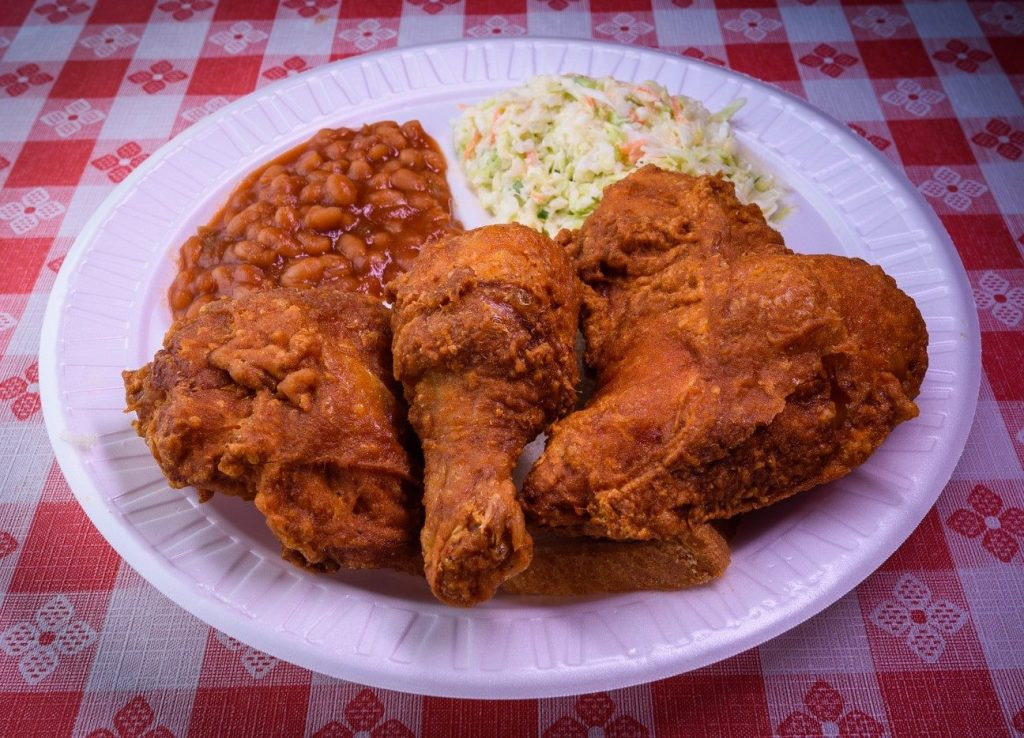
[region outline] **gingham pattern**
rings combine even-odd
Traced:
[[[439,736],[906,735],[1014,735],[1024,733],[1024,333],[1024,6],[1020,3],[778,1],[517,0],[2,0],[0,9],[0,481],[0,735],[178,736],[191,735]],[[451,701],[368,689],[295,668],[214,631],[163,598],[118,558],[86,519],[56,467],[42,427],[35,364],[42,313],[54,276],[77,231],[111,188],[167,139],[224,104],[271,81],[338,58],[389,47],[459,38],[526,34],[590,37],[661,48],[741,70],[801,96],[850,125],[905,171],[942,218],[970,274],[983,331],[984,375],[978,412],[965,454],[938,503],[905,546],[862,585],[813,620],[754,650],[698,672],[607,694],[513,702]]]

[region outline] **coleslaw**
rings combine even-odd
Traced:
[[[639,84],[573,74],[561,76],[536,76],[523,85],[464,109],[454,124],[455,151],[469,183],[487,211],[502,221],[517,221],[553,235],[562,228],[577,228],[599,203],[604,188],[646,164],[695,175],[720,173],[735,185],[737,197],[744,203],[756,203],[768,219],[777,220],[784,216],[783,191],[770,174],[757,171],[742,157],[728,120],[745,102],[739,98],[714,114],[694,99],[670,94],[655,81]]]

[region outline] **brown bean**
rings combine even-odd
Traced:
[[[324,160],[316,149],[307,151],[300,156],[296,162],[295,167],[296,171],[304,174],[308,174],[317,169]]]
[[[195,275],[194,271],[188,270],[183,270],[177,274],[169,290],[168,298],[172,310],[177,311],[183,310],[188,307],[193,298],[193,293],[191,287],[191,283]]]
[[[343,158],[346,154],[347,148],[342,142],[335,140],[325,146],[324,151],[324,155],[329,159],[333,161],[337,161]]]
[[[423,179],[415,173],[405,168],[401,168],[391,174],[391,182],[394,187],[405,192],[422,191],[426,189],[426,184]]]
[[[426,134],[419,121],[413,120],[405,123],[400,127],[403,133],[410,141],[415,142],[421,141],[425,138]]]
[[[259,178],[259,182],[265,185],[270,183],[277,176],[285,171],[285,167],[280,164],[272,164],[263,171]]]
[[[270,184],[270,188],[273,193],[284,195],[287,194],[294,194],[301,185],[301,181],[283,172],[273,178]]]
[[[257,235],[257,241],[264,246],[272,249],[278,247],[284,235],[283,231],[276,227],[267,225],[261,228]]]
[[[407,203],[407,198],[400,192],[393,189],[382,189],[368,193],[365,199],[367,203],[375,207],[382,208],[386,208],[397,207]]]
[[[390,179],[386,172],[377,172],[367,181],[367,185],[369,188],[377,190],[386,189],[390,187]]]
[[[369,163],[365,159],[357,158],[352,161],[348,170],[347,175],[350,179],[359,181],[367,179],[373,174],[373,170]]]
[[[372,162],[383,161],[391,155],[391,150],[385,143],[376,143],[367,150],[367,158]]]
[[[236,237],[245,232],[248,226],[260,217],[258,210],[254,205],[234,215],[228,222],[225,227],[225,232],[228,237]]]
[[[276,209],[274,216],[274,222],[280,228],[287,230],[294,230],[298,224],[298,217],[294,208],[287,205],[282,205]]]
[[[259,244],[249,240],[242,240],[235,243],[231,250],[237,258],[244,262],[265,268],[271,266],[277,258],[277,254],[273,249],[267,248]]]
[[[435,172],[439,172],[444,171],[445,167],[443,156],[436,152],[429,150],[423,150],[423,160],[425,165],[431,170]]]
[[[397,127],[389,126],[379,130],[378,135],[380,141],[392,149],[399,150],[408,146],[408,142]]]
[[[183,270],[189,269],[195,266],[202,255],[203,249],[203,242],[197,237],[192,235],[183,245],[180,250],[181,266]]]
[[[213,301],[214,296],[210,294],[204,294],[197,297],[191,304],[185,314],[185,317],[191,319],[198,315],[203,306]]]
[[[348,206],[353,204],[356,200],[357,190],[355,184],[346,176],[342,174],[331,174],[326,181],[326,185],[327,193],[336,204],[343,206]]]
[[[305,253],[312,255],[321,255],[329,252],[332,247],[332,242],[330,237],[301,230],[296,232],[296,237],[301,244]]]
[[[429,210],[431,208],[436,205],[436,200],[425,192],[413,192],[408,194],[408,203],[411,207],[421,211]]]
[[[291,262],[280,275],[280,284],[285,287],[295,287],[316,284],[322,276],[325,266],[320,257],[308,257]]]
[[[411,169],[418,169],[422,164],[422,154],[414,148],[404,148],[399,153],[399,162],[405,167]]]
[[[302,188],[299,197],[302,202],[307,204],[318,203],[322,199],[325,188],[321,183],[311,182]]]
[[[358,268],[365,260],[367,256],[367,247],[365,242],[361,239],[354,235],[345,233],[341,235],[337,242],[338,250]]]
[[[304,220],[307,227],[319,231],[325,231],[340,228],[343,222],[343,211],[337,207],[328,207],[312,206],[306,213]]]
[[[347,258],[339,254],[330,254],[321,257],[324,267],[324,271],[322,281],[329,280],[339,277],[349,275],[352,270],[352,265]]]
[[[198,274],[193,283],[193,288],[196,293],[212,293],[217,289],[217,285],[211,271],[207,270]]]

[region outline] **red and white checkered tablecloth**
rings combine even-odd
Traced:
[[[548,736],[1008,736],[1024,734],[1024,101],[1024,4],[1017,2],[829,2],[825,0],[512,0],[0,0],[0,736],[319,736],[499,735]],[[806,99],[851,126],[906,172],[951,233],[971,279],[982,329],[984,370],[979,408],[964,456],[935,507],[903,547],[862,585],[809,622],[757,648],[700,671],[637,687],[576,697],[519,701],[458,701],[387,692],[322,676],[271,658],[214,630],[165,599],[118,557],[84,516],[55,463],[41,420],[36,363],[42,314],[56,273],[78,230],[115,185],[165,141],[220,106],[278,78],[340,58],[385,48],[460,38],[527,34],[593,38],[657,47],[749,73]]]

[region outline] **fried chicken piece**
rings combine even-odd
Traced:
[[[730,552],[726,539],[712,525],[695,525],[677,540],[619,541],[578,536],[558,536],[548,529],[531,528],[534,543],[533,558],[529,567],[503,584],[502,591],[512,594],[530,595],[571,596],[652,590],[666,591],[677,590],[706,583],[721,576],[730,562]]]
[[[866,460],[897,424],[918,414],[914,402],[927,365],[925,325],[916,306],[881,269],[857,259],[792,254],[754,205],[742,206],[724,179],[670,173],[648,166],[605,190],[603,202],[576,235],[560,237],[573,256],[584,287],[584,330],[588,342],[587,363],[596,370],[596,391],[586,407],[554,425],[548,445],[524,483],[523,502],[538,523],[618,539],[671,539],[687,533],[694,525],[760,507],[844,475]]]
[[[283,547],[284,557],[300,565],[318,569],[381,567],[408,568],[407,562],[418,557],[417,535],[421,517],[413,467],[405,448],[408,433],[396,383],[391,378],[389,316],[377,299],[324,288],[304,290],[274,289],[216,301],[204,307],[196,317],[175,322],[152,362],[139,370],[124,372],[128,410],[137,411],[136,431],[145,439],[172,487],[195,486],[204,500],[217,491],[254,500]]]
[[[532,547],[511,475],[520,451],[545,425],[573,407],[578,373],[574,348],[579,305],[579,287],[565,253],[548,238],[528,228],[513,224],[479,228],[426,245],[409,271],[392,282],[395,299],[392,321],[395,376],[402,381],[410,408],[410,420],[422,443],[425,463],[424,490],[425,524],[421,535],[426,577],[435,595],[445,603],[467,606],[489,599],[501,583],[528,566]]]

